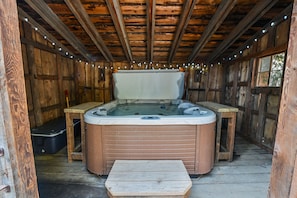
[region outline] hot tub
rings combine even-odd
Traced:
[[[177,76],[176,80],[169,84],[162,72],[161,79],[156,81],[167,84],[166,89],[168,93],[164,95],[160,92],[159,96],[155,96],[153,90],[148,90],[144,93],[145,97],[140,96],[139,92],[143,87],[138,84],[133,88],[134,83],[146,81],[146,77],[149,73],[146,71],[142,77],[136,76],[140,81],[133,79],[133,75],[122,79],[129,79],[129,94],[123,93],[118,88],[115,82],[115,95],[120,97],[111,102],[90,110],[85,113],[84,118],[87,126],[86,135],[86,157],[87,169],[91,172],[98,175],[108,175],[115,160],[152,160],[156,159],[171,160],[182,160],[189,174],[205,174],[211,171],[214,163],[215,143],[215,124],[216,118],[215,113],[207,109],[181,99],[182,92],[179,88],[184,84],[180,77],[184,75],[180,72],[176,73],[168,72],[169,76],[173,75]],[[142,87],[132,99],[125,98],[134,95],[130,89],[137,90],[137,87]],[[156,87],[154,84],[150,83],[150,86]],[[118,83],[119,77],[114,80]],[[126,82],[121,82],[121,87]],[[176,92],[176,87],[179,87]],[[163,80],[167,82],[160,82]]]

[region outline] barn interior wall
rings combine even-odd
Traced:
[[[285,51],[287,46],[290,21],[286,20],[272,28],[272,30],[264,34],[248,49],[244,50],[242,56],[235,61],[225,62],[223,64],[205,65],[207,71],[203,74],[197,72],[197,68],[189,67],[185,68],[186,77],[185,82],[185,91],[184,98],[194,102],[207,100],[230,105],[238,108],[236,132],[270,149],[273,149],[277,123],[277,118],[281,92],[281,88],[269,87],[254,87],[257,58],[266,55],[278,52]],[[64,115],[63,109],[67,106],[66,99],[68,95],[70,106],[90,101],[107,102],[113,100],[112,72],[116,69],[145,69],[149,65],[142,63],[116,62],[95,62],[91,63],[74,59],[56,50],[56,46],[51,43],[35,30],[27,23],[20,21],[20,29],[25,77],[28,108],[31,127],[39,126],[53,119]],[[163,66],[163,63],[159,65],[153,63],[150,67],[158,68]],[[172,66],[165,62],[166,68]],[[178,64],[173,64],[173,67],[177,68]]]
[[[236,129],[237,133],[248,138],[272,151],[274,146],[279,107],[282,88],[281,87],[264,87],[256,86],[256,82],[258,67],[258,59],[264,56],[271,55],[282,52],[286,52],[287,47],[290,23],[290,20],[285,20],[260,37],[247,49],[243,51],[243,55],[236,60],[224,63],[223,65],[226,70],[225,77],[224,75],[225,89],[223,95],[224,100],[223,103],[233,106],[238,107],[239,111],[237,115],[237,122]]]
[[[26,91],[29,117],[31,127],[39,126],[51,120],[64,115],[63,109],[66,107],[66,96],[68,96],[70,105],[76,104],[75,95],[76,97],[75,88],[76,90],[75,79],[75,61],[58,53],[54,50],[55,46],[43,37],[38,31],[34,31],[32,27],[27,23],[20,21],[20,31],[25,80]]]

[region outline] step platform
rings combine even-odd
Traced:
[[[162,197],[187,198],[190,194],[190,190],[192,186],[192,182],[182,160],[116,160],[114,163],[105,183],[105,185],[109,197],[112,198],[145,197],[145,198],[152,197]]]

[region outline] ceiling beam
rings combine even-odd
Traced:
[[[79,40],[69,29],[59,18],[44,1],[38,0],[25,0],[25,2],[41,16],[50,26],[54,29],[66,40],[71,44],[74,49],[75,49],[84,57],[89,61],[93,61],[91,56],[85,47]]]
[[[202,35],[199,39],[197,43],[196,43],[191,55],[189,56],[188,60],[189,62],[193,62],[199,54],[200,52],[212,36],[220,26],[228,15],[235,5],[237,1],[238,0],[223,0],[220,4],[217,10],[208,25],[205,29]]]
[[[217,58],[226,50],[241,36],[256,22],[268,11],[279,1],[277,0],[266,0],[264,1],[258,1],[258,2],[251,10],[238,24],[229,35],[212,53],[207,59],[207,62],[213,62]]]
[[[120,5],[118,0],[105,0],[107,6],[111,16],[116,30],[123,48],[125,55],[128,61],[133,61],[133,58],[131,49],[125,26],[123,17],[121,11]]]
[[[146,0],[147,10],[146,15],[147,13],[147,58],[149,62],[153,61],[153,50],[154,42],[155,24],[155,20],[156,4],[155,0]]]
[[[110,62],[114,61],[114,60],[109,50],[105,44],[102,38],[99,34],[98,31],[95,26],[91,21],[82,4],[80,0],[64,0],[64,1],[75,16],[79,22],[91,39],[102,54],[106,60]]]
[[[186,1],[183,6],[183,12],[180,18],[179,22],[175,35],[174,40],[171,47],[170,53],[168,58],[168,62],[170,63],[173,61],[173,57],[175,56],[177,49],[181,41],[184,34],[185,30],[188,25],[190,19],[192,15],[193,10],[196,4],[197,0],[186,0]]]

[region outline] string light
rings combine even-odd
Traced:
[[[248,49],[249,49],[253,42],[257,42],[259,38],[260,38],[271,29],[275,27],[276,25],[281,23],[285,20],[287,20],[289,15],[290,15],[291,10],[290,9],[286,9],[282,14],[278,16],[273,19],[263,27],[263,29],[258,32],[250,39],[245,42],[245,44],[241,45],[243,46],[233,52],[233,54],[238,54],[236,53],[243,54],[243,50]],[[234,56],[234,58],[237,58],[239,56]],[[227,59],[223,58],[223,62],[224,61]],[[230,58],[227,60],[231,60]]]
[[[50,39],[47,34],[44,34],[44,32],[47,32],[45,30],[41,31],[38,30],[40,29],[31,23],[33,22],[30,22],[28,17],[24,17],[23,20],[31,25],[32,29],[33,29],[37,32],[42,35],[43,39],[44,39],[51,43],[53,45],[51,46],[56,46],[56,44],[55,39]],[[74,55],[71,55],[70,54],[67,50],[65,53],[66,56],[70,55],[70,56],[68,57],[71,59],[75,58],[74,57]],[[58,47],[60,48],[57,48],[59,52],[62,52],[63,51],[62,47]]]
[[[171,64],[167,65],[163,63],[163,69],[169,70],[168,69],[168,68],[172,69],[177,68],[182,68],[186,69],[191,66],[193,68],[198,70],[202,73],[206,71],[207,65],[203,65],[202,69],[198,63],[186,63],[182,63],[182,66],[179,66],[179,63],[174,66]],[[280,17],[278,15],[278,19],[274,19],[267,24],[267,25],[263,27],[265,29],[260,30],[260,33],[264,34],[268,32],[271,28],[282,22],[282,20],[287,20],[288,18],[288,14],[284,14],[280,21]],[[246,47],[244,48],[239,50],[230,57],[229,56],[228,60],[232,60],[232,57],[236,58],[238,57],[237,53],[241,54],[243,54],[243,50],[245,49],[249,49],[250,47],[250,40],[252,40],[255,42],[259,41],[257,37],[261,37],[261,34],[257,33],[252,39],[248,40],[244,46]],[[161,68],[158,63],[154,64],[151,60],[148,65],[144,60],[143,65],[140,61],[137,65],[140,67],[144,66],[146,70],[147,69],[155,69],[155,67],[159,69],[160,70]],[[52,46],[56,46],[56,42],[50,41],[50,40],[47,35],[43,34],[43,38],[49,41],[52,45]],[[34,26],[30,23],[33,28],[35,31],[39,31],[39,28]],[[133,64],[137,63],[134,59],[130,67],[132,69],[134,68]],[[24,21],[28,23],[29,23],[29,19],[26,17],[24,17]],[[60,48],[57,48],[59,52],[63,51],[62,47],[58,47]],[[65,53],[66,57],[70,54],[67,50]],[[73,59],[75,57],[72,55],[70,55],[69,58]],[[210,64],[210,68],[211,67],[215,66],[212,64]],[[79,58],[78,62],[83,62]],[[221,61],[216,64],[221,65]],[[125,64],[124,68],[127,69],[127,67]],[[223,61],[227,60],[223,57]],[[88,61],[84,64],[88,65]],[[105,70],[109,67],[105,66]],[[110,69],[114,69],[111,65]],[[94,67],[94,64],[92,64],[92,67]],[[122,69],[119,66],[118,69]],[[97,67],[100,68],[100,65]]]

